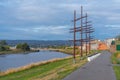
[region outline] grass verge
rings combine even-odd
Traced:
[[[73,54],[73,48],[68,48],[66,49],[57,49],[58,52],[62,52],[68,54]],[[88,55],[92,54],[97,53],[99,53],[102,51],[98,50],[92,50],[89,52],[89,54],[88,53],[87,51],[87,56]],[[80,53],[80,51],[77,47],[76,49],[76,55],[79,55]],[[83,50],[83,55],[86,55],[86,52],[84,51]]]
[[[62,59],[53,60],[46,62],[42,63],[32,64],[32,65],[25,68],[24,66],[23,69],[19,69],[15,71],[15,70],[9,72],[9,71],[6,73],[1,73],[0,80],[60,80],[64,78],[66,76],[72,72],[76,69],[78,68],[87,62],[87,60],[86,59],[82,60],[80,60],[78,56],[76,59],[76,64],[73,63],[73,61],[72,57],[68,58]]]
[[[115,52],[114,54],[112,54],[111,58],[113,66],[114,71],[116,75],[116,79],[119,80],[120,80],[120,51]]]
[[[120,52],[114,52],[116,53],[112,54],[111,58],[112,62],[112,64],[120,64],[120,55],[119,57],[120,53]]]
[[[117,80],[120,80],[120,66],[115,66],[113,67],[116,75]]]

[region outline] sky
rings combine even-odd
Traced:
[[[83,6],[84,10],[84,14],[88,13],[89,17],[88,18],[91,22],[92,20],[92,26],[95,30],[95,32],[93,34],[94,38],[97,39],[103,39],[115,37],[116,35],[120,34],[119,29],[120,31],[120,0],[0,0],[0,39],[15,40],[69,40],[73,38],[72,34],[69,33],[69,29],[73,27],[73,23],[70,21],[73,20],[73,13],[75,9],[77,12],[77,17],[80,17],[80,7]]]

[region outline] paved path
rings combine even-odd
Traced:
[[[74,72],[70,74],[70,75],[63,79],[64,80],[116,80],[116,78],[113,70],[112,65],[110,61],[110,53],[106,51],[103,51],[101,55],[92,61],[87,63],[87,64],[82,67]]]

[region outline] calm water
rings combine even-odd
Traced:
[[[12,54],[0,55],[0,71],[4,71],[11,68],[15,68],[26,65],[31,63],[43,61],[52,59],[57,58],[63,58],[69,56],[71,56],[60,52],[46,51],[39,51],[41,52],[37,52],[26,54]]]

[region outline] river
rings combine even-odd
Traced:
[[[36,52],[25,54],[26,53],[14,54],[10,54],[0,55],[0,71],[4,71],[11,68],[15,68],[30,64],[32,63],[44,61],[56,58],[62,58],[70,56],[70,55],[59,52],[49,51],[39,51],[41,52]]]

